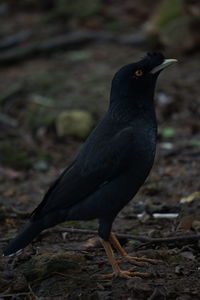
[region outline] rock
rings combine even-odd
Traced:
[[[180,254],[185,258],[192,260],[195,260],[195,258],[194,254],[190,251],[185,251]]]
[[[67,110],[62,112],[61,112],[56,121],[56,127],[57,135],[60,137],[66,136],[71,136],[76,137],[81,139],[85,139],[91,131],[94,124],[93,119],[90,113],[86,111],[76,110]]]
[[[166,150],[172,150],[174,148],[174,144],[169,142],[162,142],[164,143],[160,143],[159,145],[161,149]]]
[[[40,160],[36,161],[33,165],[33,168],[37,171],[39,171],[44,172],[48,170],[48,163],[44,160]]]
[[[176,266],[175,269],[175,273],[180,275],[181,273],[182,275],[182,267],[180,266]]]

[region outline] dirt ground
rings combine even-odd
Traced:
[[[0,299],[25,300],[46,300],[50,299],[85,300],[116,300],[171,299],[181,300],[200,299],[200,243],[198,239],[178,240],[179,235],[200,234],[199,200],[200,196],[199,176],[200,164],[200,73],[199,69],[200,53],[197,51],[191,54],[177,54],[178,64],[163,72],[158,81],[155,98],[159,128],[156,160],[149,177],[134,199],[120,212],[113,225],[113,231],[119,234],[137,235],[151,238],[178,237],[172,242],[142,242],[119,235],[119,239],[129,254],[135,256],[143,256],[160,260],[156,265],[146,264],[142,267],[136,267],[124,262],[120,263],[123,269],[133,268],[138,271],[151,273],[152,277],[144,279],[137,277],[128,280],[117,278],[104,280],[100,275],[112,272],[106,256],[98,241],[97,236],[89,231],[98,229],[97,221],[79,222],[66,222],[39,235],[18,257],[0,257]],[[86,109],[91,113],[96,123],[105,111],[108,104],[111,79],[115,71],[124,64],[134,61],[145,54],[148,49],[138,48],[110,43],[95,43],[67,51],[60,51],[48,57],[36,57],[0,68],[0,98],[2,111],[10,116],[11,125],[5,122],[1,122],[0,143],[1,158],[0,173],[0,248],[2,249],[24,224],[31,212],[41,200],[44,193],[50,184],[65,166],[69,163],[84,142],[77,139],[56,137],[55,125],[51,121],[62,109]],[[179,213],[177,218],[162,217],[162,213]],[[154,213],[160,213],[162,218],[156,218]],[[73,233],[64,228],[75,228]],[[7,90],[13,91],[5,97]],[[45,119],[46,114],[51,117]]]

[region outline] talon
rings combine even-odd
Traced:
[[[116,275],[113,273],[109,273],[111,274],[102,274],[100,275],[102,279],[109,279],[113,277],[114,276]]]
[[[110,263],[114,272],[110,274],[101,275],[101,278],[106,279],[108,279],[114,277],[119,277],[127,279],[132,279],[130,278],[137,277],[148,278],[152,276],[150,273],[145,273],[137,272],[130,270],[121,270],[114,256],[111,246],[109,242],[104,240],[100,240],[105,250],[108,257]],[[118,241],[114,238],[111,238],[112,243],[118,250],[123,257],[123,259],[124,259],[134,264],[139,265],[139,266],[144,265],[142,261],[151,262],[149,263],[154,263],[157,261],[156,260],[145,258],[130,257],[120,245]]]
[[[132,277],[138,277],[147,278],[152,277],[152,274],[150,273],[136,272],[129,272],[131,273],[135,276]]]
[[[144,263],[141,262],[146,262],[152,264],[157,264],[158,262],[158,260],[154,259],[152,259],[144,257],[137,257],[125,256],[125,259],[130,262],[134,262],[132,263],[135,264],[135,262],[140,264],[138,265],[144,266]]]
[[[124,255],[123,260],[129,262],[134,265],[139,266],[143,266],[146,265],[142,262],[141,262],[134,257],[126,256],[125,257]]]
[[[110,241],[115,249],[116,249],[123,258],[124,260],[129,262],[137,266],[142,266],[146,265],[143,263],[146,262],[152,264],[156,264],[160,261],[155,260],[157,259],[152,259],[144,257],[133,257],[129,256],[125,250],[123,249],[115,235],[116,234],[110,233]]]

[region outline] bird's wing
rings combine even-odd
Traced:
[[[32,214],[32,219],[38,219],[49,213],[58,209],[66,209],[90,195],[102,186],[102,185],[111,181],[125,170],[130,160],[130,156],[133,149],[132,145],[133,139],[133,131],[132,127],[127,127],[116,134],[112,139],[101,145],[93,144],[89,143],[86,147],[82,149],[74,162],[63,172],[46,193],[43,200]]]

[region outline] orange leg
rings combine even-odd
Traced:
[[[147,262],[152,264],[156,264],[157,262],[157,260],[153,259],[151,259],[143,257],[137,258],[139,257],[133,257],[129,256],[125,250],[123,249],[115,235],[116,234],[110,233],[110,237],[109,239],[113,246],[119,253],[124,259],[124,260],[129,262],[137,266],[142,266],[145,264],[142,262]]]
[[[124,278],[129,279],[137,276],[147,278],[151,276],[151,274],[147,273],[136,272],[130,271],[121,270],[114,256],[111,246],[109,242],[102,239],[100,239],[102,246],[103,246],[108,257],[109,263],[111,264],[113,271],[113,273],[104,275],[101,276],[104,278],[111,278],[115,276]]]

